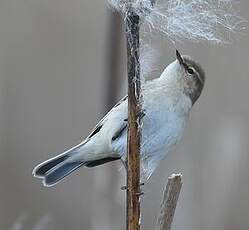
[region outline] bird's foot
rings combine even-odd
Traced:
[[[122,191],[127,190],[127,186],[125,185],[121,187],[121,189]],[[140,183],[140,186],[144,186],[146,184],[144,183]]]
[[[138,196],[143,196],[144,195],[144,191],[143,193],[142,191],[136,194]]]
[[[122,191],[127,190],[127,186],[125,185],[120,187],[122,188],[121,189]]]
[[[142,110],[138,112],[137,117],[139,117],[141,119],[146,115],[146,111],[147,110],[143,109]]]
[[[147,110],[143,109],[137,113],[137,118],[138,116],[141,120],[146,114],[146,111]],[[128,122],[128,118],[127,118],[123,120],[126,122]]]

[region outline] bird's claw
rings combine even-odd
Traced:
[[[141,119],[146,115],[146,111],[147,110],[143,109],[142,110],[138,112],[137,117],[139,117]]]
[[[144,192],[140,192],[135,195],[140,196],[144,195]]]
[[[141,120],[146,114],[145,111],[147,110],[143,109],[137,113],[137,118],[138,116]],[[128,118],[125,118],[124,121],[127,122],[128,122]]]
[[[121,189],[122,191],[127,190],[127,186],[125,185],[120,187],[122,188]],[[146,184],[144,183],[140,183],[140,186],[144,186]]]
[[[127,190],[127,185],[126,187],[125,185],[121,187],[121,189],[122,191]]]

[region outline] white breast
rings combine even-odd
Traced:
[[[181,139],[186,122],[188,118],[191,105],[191,101],[183,94],[176,94],[174,98],[170,95],[161,91],[155,90],[150,85],[149,89],[144,88],[143,95],[143,108],[146,114],[142,120],[142,128],[141,151],[141,169],[143,178],[148,179],[154,171],[159,163],[167,154],[177,142]],[[126,133],[113,143],[113,149],[119,153],[125,161],[126,157],[127,147],[127,136]]]
[[[141,153],[142,165],[142,172],[145,178],[149,178],[156,168],[161,160],[165,157],[176,143],[181,139],[185,126],[187,120],[189,116],[189,112],[191,107],[191,100],[184,95],[181,95],[181,99],[180,99],[175,103],[170,100],[172,99],[163,98],[151,104],[144,103],[145,110],[147,106],[148,108],[148,114],[146,114],[146,117],[143,122],[142,133]],[[149,108],[153,108],[151,111]]]

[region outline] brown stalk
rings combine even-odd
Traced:
[[[126,31],[127,41],[127,61],[128,83],[128,121],[127,156],[127,224],[127,230],[140,230],[140,162],[140,141],[141,137],[140,122],[140,117],[139,115],[141,111],[140,94],[140,74],[139,51],[139,17],[131,8],[127,14],[125,20]]]

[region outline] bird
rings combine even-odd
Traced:
[[[164,69],[159,78],[145,81],[141,86],[143,115],[141,117],[142,128],[141,129],[140,157],[141,165],[141,177],[145,180],[149,179],[161,161],[181,139],[192,108],[200,96],[203,90],[205,82],[205,73],[201,65],[188,56],[182,55],[176,49],[176,59]],[[128,116],[128,96],[125,96],[114,106],[94,128],[88,137],[78,145],[36,166],[33,170],[33,175],[38,178],[42,179],[43,185],[49,187],[54,185],[76,170],[82,167],[92,167],[104,164],[112,161],[121,160],[126,166],[127,158],[127,138]]]

